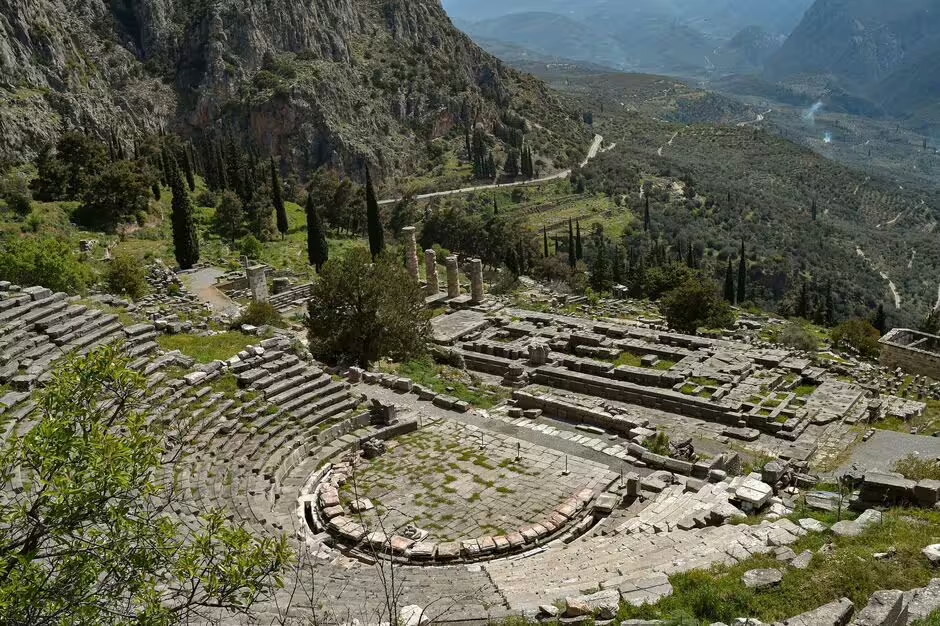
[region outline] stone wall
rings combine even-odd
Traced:
[[[912,505],[926,507],[932,507],[940,501],[940,481],[927,479],[919,481],[909,480],[894,474],[888,474],[873,472],[867,472],[859,485],[859,494],[854,508],[867,508],[871,506],[893,506]]]
[[[628,437],[639,426],[629,418],[614,415],[552,397],[537,396],[525,391],[517,391],[512,394],[517,407],[524,409],[537,409],[548,415],[569,421],[593,426]],[[665,470],[678,474],[703,479],[707,479],[711,470],[725,470],[725,456],[720,456],[704,461],[693,463],[655,454],[636,442],[627,444],[630,455],[643,462],[648,468]]]
[[[911,374],[922,375],[940,381],[940,337],[908,329],[895,329],[881,339],[882,348],[880,360],[881,364],[892,369],[899,368]]]
[[[553,367],[542,367],[533,371],[533,382],[561,389],[641,406],[736,427],[745,416],[729,407],[714,404],[707,400],[685,395],[671,390],[650,388],[623,381],[614,380]],[[765,419],[748,421],[749,426],[770,432],[769,426]]]

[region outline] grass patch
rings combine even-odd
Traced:
[[[399,375],[409,378],[415,383],[431,389],[436,393],[451,395],[475,407],[486,410],[495,406],[509,397],[510,391],[502,387],[479,384],[474,384],[474,378],[467,373],[457,369],[439,365],[428,359],[423,359],[400,364],[391,368]]]
[[[796,388],[794,392],[797,397],[807,397],[814,393],[817,388],[816,386],[808,385],[804,385]]]
[[[227,360],[258,339],[238,332],[226,332],[210,336],[201,336],[188,334],[166,335],[159,336],[157,340],[162,349],[169,351],[178,350],[182,353],[192,357],[201,363],[207,363],[217,360]]]
[[[812,534],[802,538],[792,547],[798,553],[807,549],[815,551],[831,540],[835,549],[827,554],[816,554],[807,570],[787,570],[779,587],[760,591],[747,589],[740,580],[744,572],[756,568],[783,567],[771,556],[754,557],[733,565],[676,575],[670,578],[675,594],[652,605],[637,607],[623,605],[619,617],[623,619],[678,619],[684,617],[695,623],[733,622],[736,617],[749,616],[770,624],[819,607],[841,597],[849,597],[857,607],[865,606],[872,592],[882,589],[909,589],[926,585],[933,576],[933,571],[921,553],[922,548],[940,536],[940,513],[915,510],[894,510],[886,513],[884,525],[872,527],[857,538],[843,538]],[[893,546],[897,551],[890,559],[878,560],[871,555],[886,551]]]

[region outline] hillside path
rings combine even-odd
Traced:
[[[476,191],[532,185],[570,177],[571,169],[567,169],[555,174],[541,178],[502,184],[495,184],[483,185],[452,190],[428,193],[415,196],[415,200],[420,200],[469,193]],[[585,167],[589,161],[596,157],[601,147],[603,140],[601,135],[596,134],[585,159],[579,167]],[[399,202],[402,198],[379,200],[378,205],[385,205]]]

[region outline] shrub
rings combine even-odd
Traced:
[[[20,217],[25,217],[30,214],[32,197],[28,184],[24,176],[15,174],[10,174],[0,181],[0,198],[4,199],[8,208],[16,215]]]
[[[235,329],[239,328],[243,325],[249,325],[258,327],[268,325],[268,326],[287,327],[282,317],[273,305],[267,302],[251,302],[233,325]]]
[[[798,322],[789,322],[781,331],[778,338],[778,342],[791,348],[806,352],[813,352],[819,349],[819,340],[813,333]]]
[[[701,327],[712,329],[728,328],[733,325],[735,318],[730,306],[719,294],[718,286],[711,280],[689,279],[667,294],[660,304],[660,308],[670,327],[679,332],[693,334]]]
[[[65,242],[55,239],[15,238],[11,237],[0,241],[0,280],[6,280],[24,286],[43,286],[53,290],[74,294],[84,291],[92,277],[91,269],[81,261],[75,251]]]
[[[928,479],[935,480],[940,480],[940,464],[936,459],[932,459],[923,458],[916,454],[910,454],[896,461],[893,470],[901,474],[907,479],[917,481]]]
[[[109,293],[129,297],[134,300],[138,300],[148,292],[145,269],[140,260],[128,254],[123,253],[115,256],[110,263],[106,271],[105,280]]]
[[[247,257],[250,259],[259,260],[263,252],[263,245],[254,235],[250,234],[240,240],[239,245],[239,250],[242,255]]]
[[[881,336],[878,330],[870,323],[863,320],[853,319],[833,329],[831,336],[835,346],[854,350],[863,357],[872,358],[877,358],[880,353],[880,346],[879,341]]]
[[[434,250],[436,257],[436,263],[439,265],[446,265],[446,259],[452,254],[450,250],[443,248],[438,244],[434,244],[432,248]]]

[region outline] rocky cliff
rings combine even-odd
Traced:
[[[139,133],[163,128],[191,135],[223,129],[277,154],[304,170],[327,162],[351,170],[367,161],[385,174],[410,170],[427,141],[451,132],[455,125],[490,121],[511,111],[554,132],[535,132],[530,138],[544,155],[562,156],[583,142],[583,130],[540,81],[511,70],[475,46],[453,27],[436,0],[33,0],[0,0],[0,156],[17,161],[29,159],[42,143],[67,128],[81,127],[102,136],[113,131],[125,143]]]

